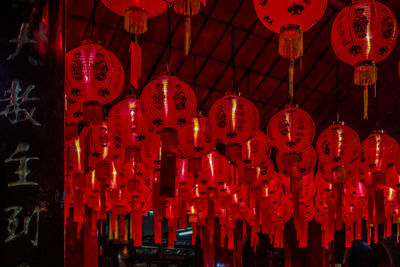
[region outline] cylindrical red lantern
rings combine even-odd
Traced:
[[[304,0],[253,0],[254,6],[258,17],[265,27],[276,33],[280,34],[279,47],[279,54],[286,59],[290,59],[289,82],[289,93],[292,98],[293,96],[293,76],[295,60],[303,56],[303,32],[308,30],[321,19],[325,12],[328,0],[316,0],[312,1]]]
[[[355,67],[354,80],[355,84],[364,87],[364,118],[368,118],[368,86],[372,85],[376,85],[377,73],[376,63],[384,59],[390,54],[394,47],[397,39],[398,29],[396,18],[390,9],[380,2],[373,0],[353,0],[351,5],[344,8],[337,16],[332,26],[331,43],[336,55],[343,61]]]

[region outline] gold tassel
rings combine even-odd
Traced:
[[[294,64],[295,62],[293,58],[290,59],[289,76],[289,95],[291,100],[293,99],[294,93]]]
[[[363,61],[361,62],[360,62],[355,65],[354,78],[354,83],[359,86],[363,86],[364,94],[364,110],[363,114],[364,119],[368,120],[368,87],[372,85],[374,85],[374,91],[376,91],[377,72],[377,68],[374,62],[372,61]]]
[[[185,55],[186,57],[189,53],[189,52],[191,44],[191,20],[190,16],[186,16],[185,25],[185,48],[184,46]]]
[[[365,120],[368,120],[368,87],[367,84],[364,88],[364,107],[363,116]]]
[[[301,27],[297,25],[290,25],[282,27],[280,32],[279,43],[279,55],[287,59],[292,59],[297,60],[303,56],[303,32]]]
[[[147,12],[144,8],[136,7],[131,7],[125,10],[125,23],[124,27],[126,31],[132,34],[144,34],[147,30]]]

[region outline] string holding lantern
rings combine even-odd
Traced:
[[[398,33],[398,27],[396,18],[392,12],[386,5],[374,0],[353,0],[351,4],[343,9],[335,19],[332,27],[331,38],[331,44],[334,51],[338,58],[348,64],[354,66],[354,84],[364,87],[364,109],[363,113],[364,119],[368,119],[368,87],[374,84],[376,96],[376,82],[378,78],[378,74],[376,64],[389,56],[395,45]]]
[[[286,59],[290,59],[289,78],[289,94],[291,99],[293,99],[293,81],[295,61],[303,56],[303,32],[305,32],[315,25],[320,20],[324,14],[327,6],[327,0],[313,0],[315,1],[299,0],[294,1],[292,0],[271,0],[267,1],[263,0],[253,0],[253,4],[258,17],[265,27],[274,32],[280,34],[279,39],[279,55]]]
[[[226,150],[225,152],[228,159],[235,162],[240,162],[242,150],[241,144],[247,141],[250,137],[254,135],[259,127],[260,120],[259,113],[254,103],[247,99],[231,93],[227,92],[225,96],[214,103],[209,110],[209,122],[212,130],[220,142],[226,145]],[[252,114],[254,116],[248,116],[248,114]]]
[[[191,16],[197,15],[199,13],[201,6],[201,2],[205,7],[206,3],[206,0],[174,0],[173,4],[174,6],[173,7],[175,12],[180,15],[185,16],[185,44],[184,49],[186,57],[189,53],[191,41]]]
[[[98,42],[91,40],[85,40],[81,46],[69,51],[66,55],[66,87],[65,92],[70,99],[76,102],[83,103],[83,118],[84,124],[93,121],[102,119],[102,109],[101,105],[111,102],[119,96],[122,90],[124,83],[124,72],[121,64],[117,57],[111,52],[101,46]]]

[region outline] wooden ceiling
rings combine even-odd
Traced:
[[[258,19],[253,8],[253,0],[207,0],[207,6],[202,8],[200,14],[192,18],[192,50],[186,58],[183,51],[184,37],[184,19],[170,11],[170,25],[166,13],[150,20],[148,32],[142,38],[142,73],[141,86],[147,84],[154,76],[167,70],[167,63],[170,56],[169,70],[183,80],[193,85],[197,98],[199,110],[206,114],[213,103],[233,87],[233,73],[235,73],[235,85],[242,96],[250,98],[259,109],[261,120],[260,128],[265,129],[270,118],[288,102],[287,93],[288,61],[278,57],[278,36],[266,29]],[[367,122],[362,119],[362,89],[353,86],[353,68],[338,60],[330,46],[330,32],[333,21],[342,7],[346,4],[346,0],[330,0],[325,14],[321,21],[304,35],[304,54],[302,71],[298,63],[295,72],[295,101],[312,116],[317,126],[318,133],[328,126],[335,118],[340,109],[340,118],[344,120],[364,138],[373,130],[377,128],[386,129],[400,141],[400,82],[398,72],[398,63],[400,55],[400,40],[391,56],[378,64],[379,74],[377,99],[370,98],[370,118]],[[89,36],[91,21],[95,20],[94,33],[96,38],[103,41],[104,46],[115,53],[121,61],[128,77],[129,71],[129,48],[130,36],[123,30],[123,18],[109,10],[98,0],[69,0],[67,10],[67,50],[77,47],[81,41]],[[382,1],[391,8],[400,22],[400,1],[395,0]],[[232,58],[232,30],[234,38],[233,54]]]

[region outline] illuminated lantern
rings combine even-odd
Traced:
[[[108,121],[110,136],[116,142],[125,146],[130,145],[142,146],[149,134],[148,130],[149,131],[145,125],[143,117],[140,106],[140,101],[134,97],[130,96],[120,102],[114,105],[109,112],[108,117]]]
[[[227,181],[227,174],[229,170],[229,164],[224,156],[215,151],[210,153],[207,155],[203,156],[203,168],[202,172],[200,176],[202,183],[206,184],[208,188],[215,188],[220,185]]]
[[[241,144],[247,141],[252,136],[255,134],[259,126],[259,113],[254,103],[247,99],[234,94],[227,94],[227,95],[215,102],[210,109],[209,114],[209,120],[212,131],[220,142],[226,145],[226,155],[229,160],[239,161],[241,156]]]
[[[310,115],[303,110],[292,106],[288,106],[276,114],[272,117],[268,125],[268,129],[267,133],[269,136],[273,145],[279,150],[286,152],[301,152],[312,143],[315,135],[315,125]]]
[[[337,16],[332,27],[331,40],[331,44],[338,58],[347,63],[355,67],[354,77],[354,81],[356,85],[364,87],[364,118],[368,119],[368,87],[372,85],[376,85],[377,75],[377,69],[375,64],[386,58],[390,54],[394,47],[397,39],[398,29],[396,18],[390,9],[382,3],[372,0],[353,0],[351,5],[344,8]]]
[[[176,142],[176,130],[179,129],[186,124],[192,121],[197,108],[196,97],[191,87],[186,83],[175,76],[169,75],[160,75],[144,87],[141,96],[141,107],[144,119],[155,126],[159,130],[167,135],[170,134],[175,137]],[[169,141],[174,142],[172,136]],[[167,144],[163,143],[164,147]]]
[[[343,183],[345,179],[345,175],[346,169],[353,161],[357,159],[360,151],[360,140],[358,134],[352,129],[344,124],[344,122],[334,122],[331,126],[323,131],[320,135],[317,141],[316,148],[319,159],[328,166],[332,168],[334,178],[333,183]]]
[[[179,148],[185,158],[199,158],[210,153],[215,149],[216,141],[211,132],[211,130],[208,122],[208,118],[202,115],[198,114],[193,117],[193,118],[191,123],[187,123],[187,125],[179,130],[178,132]]]
[[[275,168],[274,164],[270,158],[269,157],[265,157],[264,159],[257,168],[257,182],[261,183],[262,184],[266,184],[270,182],[273,177],[275,172]]]
[[[260,165],[262,161],[263,162],[265,158],[270,152],[270,146],[269,142],[265,133],[260,130],[257,130],[257,132],[250,139],[246,141],[246,143],[242,145],[242,161],[246,166],[250,166],[254,167]]]
[[[395,163],[399,156],[399,146],[396,140],[388,134],[383,131],[375,131],[362,142],[361,154],[360,158],[361,168],[368,171],[372,173],[372,182],[374,186],[386,185],[385,175],[388,168],[394,166]]]
[[[66,55],[66,94],[71,100],[82,103],[93,101],[102,104],[109,103],[119,96],[122,90],[124,83],[124,72],[121,64],[118,59],[114,54],[95,42],[87,41],[81,46],[70,51]]]
[[[201,6],[201,1],[205,6],[206,0],[174,0],[174,10],[177,14],[185,16],[186,20],[185,21],[185,55],[188,55],[190,49],[191,37],[191,24],[190,20],[191,16],[197,15],[199,13]]]
[[[289,93],[291,98],[293,98],[293,74],[295,61],[303,56],[303,32],[307,31],[321,19],[325,12],[328,0],[316,0],[312,1],[304,0],[253,0],[254,6],[258,17],[265,27],[276,33],[280,34],[279,45],[279,54],[283,57],[290,60],[289,81]]]

